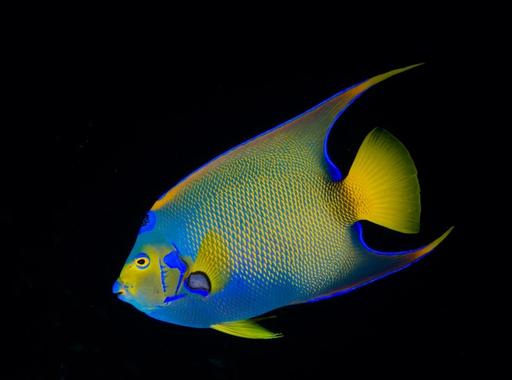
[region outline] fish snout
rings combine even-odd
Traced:
[[[112,291],[115,295],[117,295],[120,300],[122,296],[126,295],[126,287],[120,280],[116,280],[116,281],[113,286]]]

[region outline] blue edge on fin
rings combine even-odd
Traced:
[[[324,142],[324,157],[327,165],[327,169],[330,176],[333,181],[337,182],[343,180],[343,175],[339,169],[330,158],[328,152],[328,144],[329,136],[334,125],[348,107],[362,95],[366,91],[363,91],[357,95],[352,98],[347,104],[334,118],[330,124],[327,131]],[[345,89],[326,100],[307,112],[313,111],[331,100],[356,87],[365,82],[363,81],[346,89]]]
[[[280,128],[300,118],[324,105],[324,104],[367,81],[367,80],[362,81],[339,92],[297,116],[290,119],[241,143],[223,153],[219,154],[179,181],[175,186],[184,181],[195,173],[201,170],[212,162],[225,155],[267,134],[271,133]],[[338,113],[329,126],[324,141],[324,156],[326,161],[328,173],[334,181],[340,181],[343,177],[341,172],[329,157],[327,150],[327,143],[329,135],[334,124],[347,108],[365,92],[364,90],[363,92],[357,95],[346,105],[342,111]],[[165,196],[169,190],[168,190],[159,196],[158,201]]]
[[[187,266],[185,262],[179,257],[179,253],[176,247],[176,249],[167,254],[163,259],[164,263],[170,268],[174,269],[178,269],[179,273],[180,273],[175,292],[177,294],[178,290],[182,283],[185,274],[187,270]],[[162,278],[162,283],[164,286],[164,282]],[[173,244],[174,248],[176,246]]]
[[[413,261],[395,270],[362,283],[339,291],[334,293],[323,296],[318,297],[306,302],[311,303],[320,301],[343,295],[359,288],[398,272],[410,266],[424,257],[431,253],[432,251],[425,254]],[[353,227],[355,228],[358,235],[360,241],[364,248],[370,252],[379,255],[394,256],[401,255],[405,255],[416,251],[423,248],[404,251],[390,252],[385,252],[376,250],[369,247],[364,240],[363,236],[362,225],[360,222],[356,222]]]

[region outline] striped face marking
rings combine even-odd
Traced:
[[[174,296],[168,297],[167,296],[163,303],[167,303],[183,297],[184,295],[177,295],[183,281],[184,276],[187,270],[187,266],[185,262],[179,257],[179,253],[177,249],[175,249],[163,257],[163,262],[165,265],[160,264],[161,272],[161,280],[163,292],[165,293],[167,289],[166,282],[166,278],[168,270],[173,269],[177,269],[179,272],[179,278],[177,282],[175,291]]]

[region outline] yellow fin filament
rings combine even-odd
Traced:
[[[323,110],[332,117],[333,117],[347,107],[353,99],[360,95],[373,86],[389,78],[401,73],[422,65],[424,63],[419,63],[402,68],[393,70],[373,77],[365,81],[343,93],[339,96],[326,103],[324,107],[319,108],[319,110]]]
[[[452,231],[454,227],[452,226],[442,235],[427,245],[409,254],[413,259],[411,261],[415,260],[429,253],[437,247]]]

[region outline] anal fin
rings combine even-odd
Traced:
[[[453,227],[450,228],[439,237],[428,244],[420,248],[406,251],[396,252],[386,252],[378,251],[369,247],[364,241],[362,231],[362,227],[360,223],[356,223],[354,227],[355,229],[355,239],[360,247],[359,254],[364,256],[364,266],[358,269],[359,275],[352,281],[339,288],[320,295],[305,302],[316,302],[345,294],[373,282],[388,276],[404,269],[433,251],[452,231]]]

